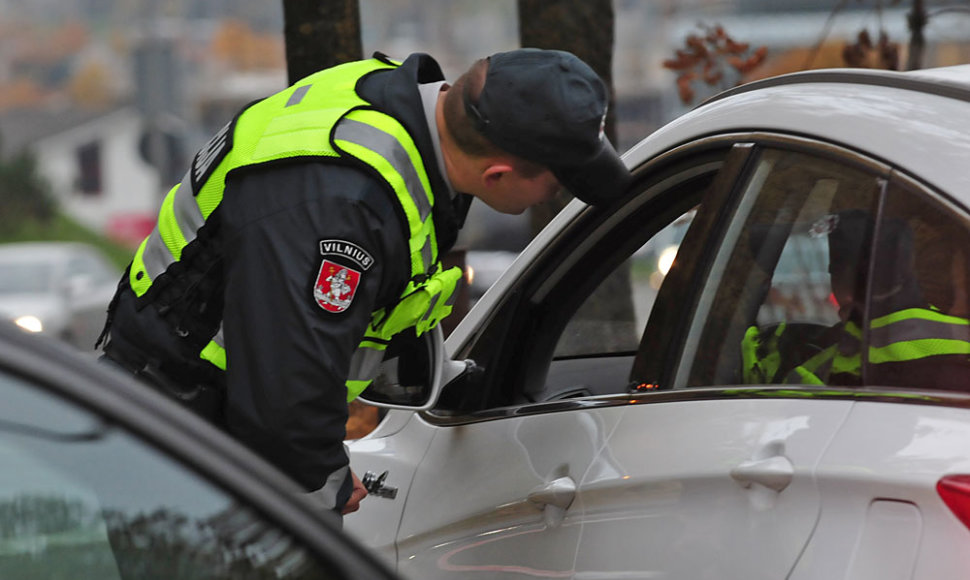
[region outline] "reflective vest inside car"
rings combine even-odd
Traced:
[[[951,355],[970,355],[970,321],[960,317],[947,315],[935,310],[924,308],[910,308],[872,319],[868,339],[868,364],[874,365],[915,361],[934,356]],[[785,378],[785,384],[826,384],[822,377],[842,373],[857,377],[861,376],[862,333],[858,325],[850,321],[844,325],[845,334],[839,344],[830,346],[794,369]]]

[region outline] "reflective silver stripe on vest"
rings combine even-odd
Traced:
[[[425,243],[421,250],[422,263],[424,264],[424,268],[426,272],[429,270],[432,264],[433,250],[430,236],[428,236],[425,241]]]
[[[461,284],[461,279],[456,283],[456,287],[445,303],[448,306],[454,306],[457,301],[459,285]]]
[[[175,262],[174,256],[170,253],[166,245],[160,236],[157,224],[146,241],[142,257],[146,272],[151,280],[155,280],[160,275],[165,272],[170,265]]]
[[[299,87],[292,93],[285,106],[286,107],[294,106],[298,104],[302,101],[306,94],[313,85],[312,84],[308,84]]]
[[[355,143],[367,148],[384,158],[403,178],[409,195],[415,204],[422,222],[431,214],[431,202],[407,151],[394,136],[370,125],[350,119],[343,119],[338,125],[335,132],[335,138]]]
[[[317,490],[307,494],[315,503],[320,505],[325,509],[334,510],[336,507],[337,496],[346,479],[350,477],[350,470],[349,466],[344,466],[330,474],[322,487]]]
[[[814,370],[812,372],[821,379],[823,376],[827,377],[831,373],[831,369],[835,359],[835,357],[829,357],[824,363],[820,365]]]
[[[870,333],[870,348],[881,348],[900,342],[927,339],[946,339],[970,341],[970,326],[916,318],[910,318],[892,323],[880,328],[873,329]]]
[[[421,320],[424,321],[428,319],[431,315],[434,310],[437,303],[440,298],[440,294],[435,294],[430,301],[430,304],[426,312],[423,316]]]
[[[819,358],[822,354],[829,353],[821,363],[816,360],[814,366],[811,366],[812,360],[808,361],[804,364],[798,367],[812,374],[824,383],[827,382],[834,361],[835,355],[834,350],[828,349],[815,356]],[[797,369],[792,369],[786,376],[784,380],[784,384],[798,384],[802,383],[802,376],[798,373]]]
[[[216,334],[212,337],[211,341],[218,345],[221,348],[225,349],[225,345],[223,325],[221,321],[219,328]]]
[[[861,352],[861,342],[857,337],[846,334],[840,338],[837,348],[839,354],[847,358],[859,355]],[[870,348],[874,345],[870,344]]]
[[[198,230],[204,225],[205,221],[192,190],[190,173],[187,173],[176,192],[173,202],[173,211],[175,219],[186,242],[193,240],[197,235]]]
[[[172,210],[175,221],[187,244],[195,239],[199,229],[206,223],[192,191],[190,174],[188,172],[173,194]],[[142,258],[149,277],[153,280],[159,275],[165,272],[175,259],[162,239],[156,225],[146,243]]]
[[[369,381],[374,379],[378,375],[385,352],[383,350],[379,350],[362,346],[358,346],[351,359],[350,364],[350,369],[347,380],[350,381]]]

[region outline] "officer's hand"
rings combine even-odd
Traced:
[[[360,507],[360,503],[368,494],[366,489],[353,471],[351,471],[353,486],[352,494],[342,510],[342,514],[345,515],[357,511]]]

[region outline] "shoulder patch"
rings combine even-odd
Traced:
[[[232,129],[235,124],[235,119],[221,129],[198,151],[193,159],[191,167],[191,181],[193,193],[197,195],[202,186],[222,160],[225,158],[232,146]]]
[[[366,250],[355,244],[344,240],[331,239],[319,241],[320,253],[325,256],[330,255],[342,257],[353,262],[366,271],[373,265],[374,261],[372,257]]]
[[[314,298],[319,306],[329,312],[337,313],[345,311],[350,307],[360,282],[361,272],[323,259],[313,290]]]
[[[336,313],[343,312],[350,307],[360,283],[362,274],[374,264],[374,259],[367,251],[354,243],[343,240],[330,239],[319,241],[320,254],[324,256],[313,289],[313,296],[318,305],[326,311]],[[356,268],[337,263],[338,258],[342,262],[350,261]]]

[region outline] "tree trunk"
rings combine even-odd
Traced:
[[[610,102],[605,133],[612,143],[617,143],[613,102],[612,61],[614,38],[614,15],[612,0],[518,0],[518,12],[521,46],[528,47],[565,50],[571,52],[586,62],[604,80],[610,91]],[[532,232],[536,233],[557,214],[568,200],[564,200],[559,204],[550,203],[531,209]]]
[[[335,65],[361,59],[362,51],[359,0],[283,0],[284,34],[288,79],[290,84],[310,74]]]
[[[283,0],[284,30],[288,80],[290,85],[312,73],[343,63],[362,59],[362,50],[359,0]],[[369,406],[355,400],[348,404],[347,439],[357,439],[371,432],[379,422],[382,414],[378,408]]]
[[[913,0],[911,11],[907,16],[907,21],[910,34],[910,40],[907,61],[906,70],[916,70],[922,68],[922,62],[925,49],[925,41],[924,30],[928,20],[928,15],[923,0]]]
[[[518,0],[518,11],[521,46],[569,51],[585,61],[605,81],[610,93],[610,99],[605,131],[612,144],[617,144],[612,69],[615,19],[612,0]],[[634,320],[631,273],[627,262],[602,282],[597,290],[574,317],[598,322]],[[564,206],[570,200],[564,199],[557,203],[548,203],[532,208],[530,215],[533,234],[538,233]],[[586,336],[599,348],[626,345],[632,340],[636,343],[636,337],[616,336],[621,325],[605,325],[613,330],[601,336]],[[596,328],[604,328],[604,324],[595,324]]]

